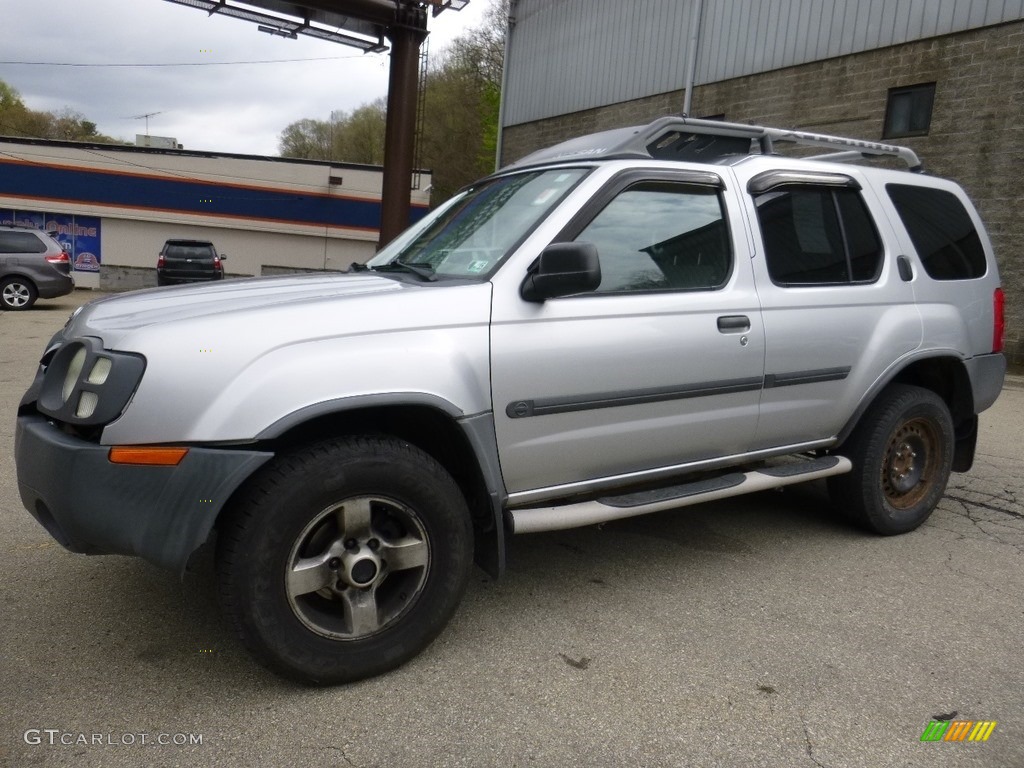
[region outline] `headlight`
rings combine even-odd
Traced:
[[[67,402],[80,375],[86,359],[87,353],[85,347],[79,347],[72,358],[65,376],[62,391],[62,402]]]
[[[145,360],[141,355],[105,350],[98,338],[84,337],[69,340],[55,352],[46,367],[36,406],[40,412],[62,422],[84,426],[97,426],[109,423],[120,415],[137,387],[145,368]]]

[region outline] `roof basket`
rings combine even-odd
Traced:
[[[911,171],[920,172],[922,168],[919,158],[910,148],[816,133],[677,116],[659,118],[648,125],[618,129],[576,138],[530,155],[511,165],[519,167],[551,162],[591,159],[642,158],[672,160],[708,161],[728,156],[751,154],[755,142],[761,154],[774,154],[774,143],[782,142],[808,146],[826,147],[837,151],[809,159],[842,161],[872,156],[891,156],[901,159]]]

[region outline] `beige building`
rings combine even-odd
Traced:
[[[79,286],[118,290],[156,285],[156,258],[164,241],[171,238],[210,239],[227,258],[225,265],[228,276],[271,274],[290,271],[346,269],[353,261],[366,261],[377,250],[382,174],[378,167],[266,157],[69,142],[0,138],[0,223],[13,222],[53,232],[72,254]],[[412,191],[413,217],[423,216],[429,203],[429,174],[420,173],[421,189]]]

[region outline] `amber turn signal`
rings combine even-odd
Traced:
[[[109,449],[108,459],[111,463],[156,466],[177,466],[188,452],[188,448],[176,447],[141,446],[116,446]]]

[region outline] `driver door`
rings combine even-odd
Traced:
[[[492,327],[492,394],[502,473],[513,504],[658,478],[682,464],[744,452],[755,435],[763,376],[764,336],[746,234],[726,212],[727,202],[736,206],[718,178],[707,173],[630,172],[613,179],[555,240],[594,242],[601,262],[602,282],[595,292],[527,303],[516,290],[496,290]]]

